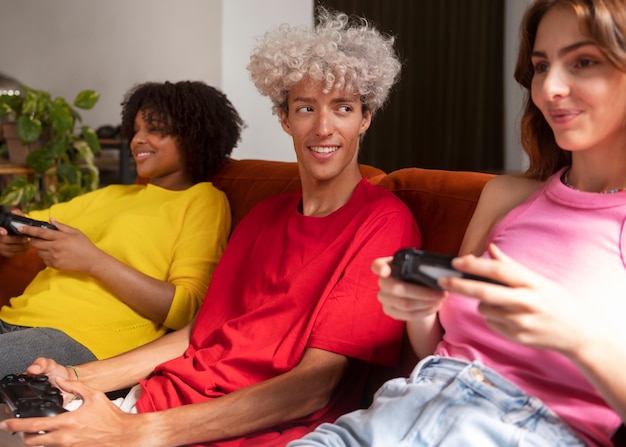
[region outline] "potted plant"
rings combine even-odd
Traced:
[[[81,117],[75,108],[86,110],[93,108],[99,98],[99,94],[92,90],[81,91],[71,105],[62,97],[53,98],[47,91],[38,90],[22,85],[23,95],[0,95],[0,118],[3,122],[4,133],[11,152],[11,141],[7,136],[11,134],[11,126],[22,144],[29,148],[29,152],[25,159],[26,165],[34,171],[33,180],[22,177],[15,178],[0,194],[0,204],[16,206],[26,212],[30,210],[46,208],[55,203],[66,201],[76,196],[95,189],[99,186],[99,172],[94,163],[94,155],[101,150],[97,135],[91,127],[82,125],[79,133],[76,128],[81,122]],[[47,182],[46,178],[53,178],[52,182]]]

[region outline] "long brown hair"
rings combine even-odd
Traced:
[[[552,130],[540,111],[532,101],[531,92],[531,85],[534,73],[531,57],[539,24],[547,11],[557,5],[567,5],[575,11],[581,27],[594,41],[610,62],[618,69],[626,72],[626,0],[535,0],[527,10],[522,21],[518,57],[514,74],[516,81],[525,89],[524,112],[521,124],[521,141],[530,161],[526,175],[531,178],[544,180],[559,169],[571,163],[571,153],[560,148],[557,144]]]

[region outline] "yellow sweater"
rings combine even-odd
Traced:
[[[61,330],[88,348],[100,359],[116,355],[156,339],[168,330],[181,328],[192,319],[203,301],[209,280],[226,244],[231,224],[230,208],[225,194],[209,183],[201,183],[183,191],[171,191],[152,185],[114,185],[80,196],[68,202],[54,205],[49,210],[31,212],[29,217],[48,221],[51,216],[62,223],[79,229],[99,248],[128,265],[154,278],[172,283],[176,286],[176,292],[164,325],[158,324],[139,314],[114,296],[101,284],[85,274],[46,268],[37,275],[21,296],[12,299],[10,305],[0,309],[0,318],[9,324],[33,327],[51,327]]]

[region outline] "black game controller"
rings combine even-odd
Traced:
[[[405,248],[396,252],[391,263],[391,276],[402,281],[423,285],[438,290],[443,290],[438,284],[439,278],[447,276],[459,277],[469,279],[486,282],[499,285],[507,285],[493,279],[461,272],[455,269],[451,263],[454,256],[438,253],[424,251],[413,248]]]
[[[34,226],[48,229],[59,230],[56,226],[47,222],[36,220],[21,216],[2,210],[0,213],[0,226],[6,229],[10,235],[21,236],[26,236],[18,231],[18,228],[22,226]]]
[[[63,407],[63,398],[59,389],[52,386],[45,375],[10,374],[4,377],[0,382],[0,402],[7,404],[14,418],[44,417],[57,415],[66,411]]]

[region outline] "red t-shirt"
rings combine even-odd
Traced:
[[[154,376],[143,382],[143,393],[137,405],[140,412],[154,411],[208,400],[274,377],[289,371],[299,363],[308,347],[322,349],[367,362],[394,365],[398,358],[404,324],[386,316],[377,300],[377,278],[371,271],[371,263],[376,257],[390,255],[403,246],[420,246],[421,236],[409,209],[389,191],[362,180],[347,204],[327,217],[307,217],[298,212],[301,193],[285,194],[268,199],[257,205],[236,228],[215,271],[185,354],[157,367]],[[337,394],[324,409],[306,417],[242,438],[204,445],[281,445],[310,431],[322,422],[333,421],[340,415],[358,407],[368,369],[362,362],[353,362],[360,367],[350,370],[343,382],[354,386],[339,386]]]

